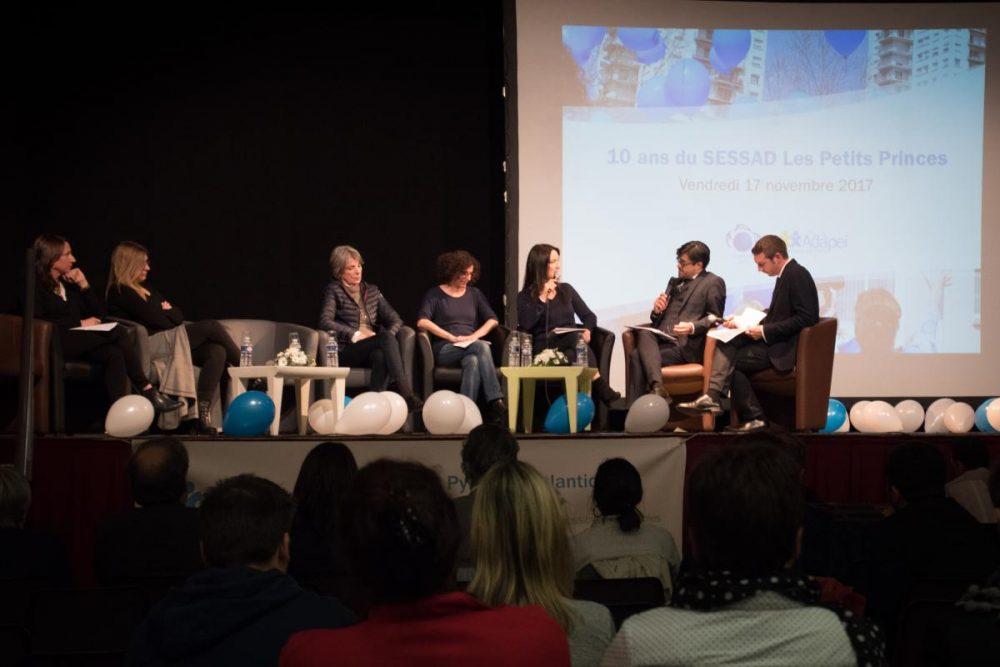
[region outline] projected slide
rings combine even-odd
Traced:
[[[563,25],[561,30],[564,79],[579,92],[572,106],[562,106],[562,237],[565,272],[605,326],[615,328],[647,319],[652,301],[676,272],[675,249],[686,241],[702,240],[712,249],[709,269],[727,280],[727,313],[767,305],[775,281],[756,271],[749,249],[760,235],[775,233],[786,239],[792,257],[811,271],[820,292],[821,316],[838,317],[838,355],[979,354],[981,346],[980,283],[986,30],[978,28],[918,30],[719,30],[696,28]]]

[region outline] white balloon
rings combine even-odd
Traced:
[[[482,424],[483,422],[480,411],[476,403],[464,395],[457,394],[463,403],[465,411],[463,420],[456,433],[461,434],[468,434],[474,428]]]
[[[851,408],[849,412],[849,421],[857,430],[862,431],[861,422],[863,421],[862,416],[863,411],[870,402],[871,401],[863,400],[855,403]]]
[[[406,403],[402,396],[395,392],[387,391],[379,392],[389,403],[391,412],[390,416],[386,423],[376,432],[380,435],[388,435],[396,432],[405,424],[409,411]]]
[[[922,406],[916,401],[912,399],[906,399],[896,404],[895,410],[901,422],[903,431],[910,433],[915,432],[923,423],[925,414]]]
[[[995,429],[1000,430],[1000,398],[995,398],[986,409],[987,422]]]
[[[439,390],[430,395],[422,408],[422,415],[424,424],[430,434],[452,434],[457,432],[465,417],[465,406],[457,393],[447,390]]]
[[[833,432],[838,433],[844,433],[849,432],[851,427],[851,423],[849,417],[845,417],[844,421],[840,427]]]
[[[392,409],[388,401],[378,392],[365,392],[355,397],[347,406],[338,421],[336,431],[348,435],[367,435],[376,434],[388,421],[392,413]]]
[[[901,421],[892,405],[884,401],[879,400],[870,402],[864,409],[862,416],[862,432],[881,433],[902,432],[902,425]]]
[[[308,424],[316,433],[324,435],[332,434],[334,431],[334,426],[332,422],[332,415],[334,407],[334,402],[330,399],[322,399],[316,401],[310,406],[308,414]],[[329,417],[326,416],[329,412]]]
[[[936,400],[927,408],[925,416],[924,427],[925,432],[930,433],[946,433],[947,429],[944,424],[943,417],[945,410],[956,401],[950,398],[941,398]]]
[[[969,405],[962,402],[958,402],[948,406],[943,415],[943,422],[948,431],[952,433],[967,433],[972,429],[975,419],[975,410]]]
[[[669,419],[670,411],[669,405],[663,397],[650,393],[638,397],[629,409],[625,422],[625,431],[629,433],[650,433],[660,430]]]
[[[155,417],[155,411],[151,402],[143,396],[134,394],[121,397],[112,404],[106,416],[105,427],[107,434],[116,437],[130,437],[139,435],[150,427]]]

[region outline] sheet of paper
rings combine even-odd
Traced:
[[[116,322],[109,322],[96,325],[75,327],[70,330],[101,332],[105,332],[110,331],[116,327],[118,323]]]
[[[678,339],[670,334],[650,326],[637,325],[633,326],[628,326],[627,328],[635,330],[647,331],[674,343],[678,343]]]
[[[575,332],[582,332],[587,330],[585,328],[569,327],[557,327],[552,330],[554,334],[559,335]]]
[[[470,340],[458,343],[453,343],[454,346],[459,348],[464,349],[476,341],[474,340]],[[488,345],[492,344],[488,341],[482,341]]]
[[[737,324],[737,328],[731,328],[720,326],[710,331],[707,335],[722,342],[728,342],[744,332],[751,327],[756,326],[764,319],[766,313],[756,309],[750,308],[746,308],[742,313],[733,317],[733,321]]]

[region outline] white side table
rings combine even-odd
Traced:
[[[275,415],[269,430],[270,435],[278,435],[282,402],[282,391],[285,377],[295,380],[299,435],[307,434],[312,380],[332,379],[331,399],[334,405],[334,423],[339,420],[342,413],[346,390],[346,380],[351,368],[341,367],[325,367],[285,366],[267,365],[258,366],[229,367],[228,372],[234,381],[230,383],[230,402],[238,396],[246,391],[248,381],[253,378],[264,378],[267,383],[267,393],[275,405]]]

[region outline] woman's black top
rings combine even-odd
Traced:
[[[35,318],[52,322],[58,329],[61,334],[65,334],[72,328],[81,326],[82,320],[91,317],[102,318],[106,316],[106,308],[104,303],[92,288],[82,290],[76,284],[64,283],[66,295],[65,301],[50,288],[45,286],[40,280],[36,280],[35,293]]]
[[[461,297],[453,297],[444,292],[440,286],[435,286],[426,292],[417,315],[417,319],[428,319],[436,325],[455,336],[471,335],[489,319],[498,319],[483,293],[479,289],[468,285],[465,292]],[[444,344],[445,340],[438,338],[435,342],[436,347]]]
[[[321,329],[328,332],[332,331],[336,333],[339,344],[343,345],[350,344],[353,336],[360,328],[360,309],[358,304],[348,292],[340,280],[331,280],[326,287],[319,323]],[[377,286],[362,282],[360,286],[361,301],[364,306],[372,330],[377,332],[381,329],[386,329],[390,335],[395,335],[402,325],[402,319],[382,294]]]
[[[134,321],[142,325],[152,334],[179,326],[184,323],[184,317],[181,309],[175,306],[166,310],[162,308],[162,302],[166,300],[161,293],[150,287],[146,286],[150,293],[148,299],[144,299],[132,288],[125,286],[117,286],[111,288],[108,295],[108,304],[110,312],[113,316]]]
[[[548,333],[558,327],[581,327],[576,322],[577,316],[582,323],[582,327],[592,332],[597,325],[597,318],[570,283],[559,283],[555,297],[544,303],[530,290],[521,290],[517,297],[519,329],[530,333],[533,337],[533,348],[541,345],[540,349],[548,346],[546,339]]]

